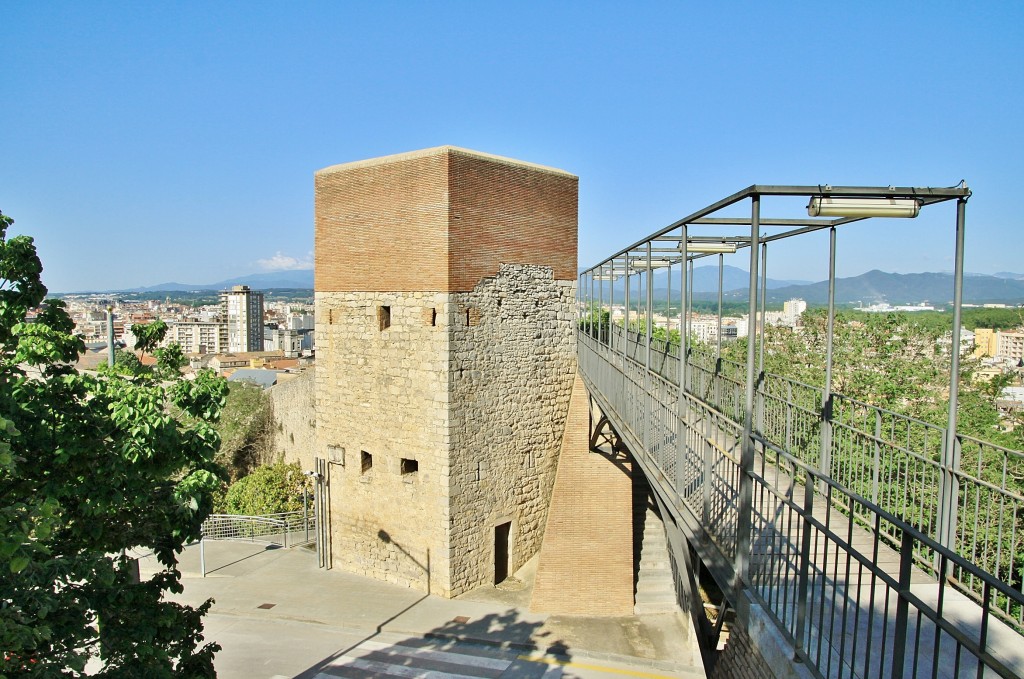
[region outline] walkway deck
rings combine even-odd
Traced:
[[[580,357],[589,390],[652,482],[652,487],[690,529],[691,544],[727,592],[734,583],[782,629],[812,673],[825,677],[899,677],[1024,676],[1024,638],[959,591],[948,578],[940,581],[915,565],[914,543],[927,540],[897,518],[888,516],[780,450],[759,441],[752,479],[751,536],[747,582],[736,575],[739,523],[741,426],[689,395],[683,418],[678,417],[678,388],[668,380],[623,355],[609,353],[606,346],[581,336]],[[957,556],[937,547],[938,572],[950,573]],[[893,533],[904,536],[901,545],[885,541]],[[685,453],[678,450],[677,435],[686,436]],[[848,516],[873,516],[874,525]],[[978,657],[988,666],[979,670]]]

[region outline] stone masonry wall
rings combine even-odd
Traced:
[[[451,593],[447,547],[448,523],[448,354],[447,319],[455,314],[444,293],[400,292],[315,292],[318,363],[316,374],[316,411],[318,455],[330,460],[328,486],[330,501],[333,565],[357,573],[443,595]],[[418,470],[402,469],[402,460],[415,461]]]
[[[496,276],[483,279],[472,292],[452,294],[450,362],[450,484],[450,554],[453,596],[484,584],[493,584],[494,572],[495,526],[511,520],[509,574],[513,573],[540,549],[576,367],[573,319],[575,281],[554,280],[551,267],[504,264]]]
[[[279,457],[289,463],[297,461],[304,470],[312,470],[314,464],[313,460],[316,447],[316,428],[314,402],[314,391],[315,369],[309,369],[295,377],[278,383],[266,392],[270,399],[273,415],[273,451],[275,459]]]

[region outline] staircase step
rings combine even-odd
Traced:
[[[667,592],[674,593],[675,589],[671,580],[660,578],[648,580],[641,579],[637,584],[637,589],[636,593],[639,598],[641,593],[648,594]]]
[[[674,602],[661,602],[659,603],[637,603],[634,607],[634,615],[655,615],[675,612],[679,609]]]

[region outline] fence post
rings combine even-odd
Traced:
[[[797,594],[796,615],[795,650],[797,654],[804,646],[804,638],[806,634],[806,623],[809,589],[809,577],[811,558],[811,534],[812,528],[811,519],[813,510],[814,490],[814,475],[805,471],[804,498],[801,526],[801,545]]]
[[[205,547],[205,537],[201,535],[200,542],[200,561],[202,577],[206,577]]]
[[[892,679],[902,679],[904,671],[909,614],[909,602],[907,597],[909,593],[913,555],[914,539],[909,531],[903,529],[900,550],[900,565],[897,596],[896,614],[893,635],[893,654],[891,674]],[[940,576],[940,586],[943,581]]]

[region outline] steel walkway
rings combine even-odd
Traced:
[[[959,346],[965,189],[848,189],[754,186],[685,218],[610,258],[579,277],[578,366],[593,400],[649,480],[663,511],[678,527],[668,533],[684,587],[696,602],[693,555],[707,568],[735,610],[739,625],[753,628],[752,620],[769,622],[786,642],[785,654],[804,671],[819,677],[1024,677],[1024,500],[1014,478],[1024,476],[1024,455],[956,432],[959,354],[951,351],[950,426],[943,428],[847,398],[830,387],[836,227],[859,218],[761,220],[760,196],[875,196],[898,195],[921,206],[957,200],[957,260],[953,346]],[[655,269],[679,267],[679,327],[686,327],[690,315],[693,252],[729,252],[750,247],[750,318],[764,318],[765,223],[787,227],[792,235],[820,229],[831,230],[828,359],[823,388],[763,372],[764,337],[749,343],[746,365],[733,363],[685,345],[686,364],[680,365],[680,347],[657,339],[669,335],[670,289],[659,329],[653,294]],[[751,236],[699,240],[688,235],[691,225],[748,225]],[[717,210],[748,198],[752,204],[751,218],[711,218]],[[712,634],[699,605],[689,607],[697,626]],[[633,275],[641,293],[630,302]],[[624,293],[624,306],[615,307],[615,295]],[[610,320],[624,307],[622,323]],[[761,268],[760,315],[757,271]]]

